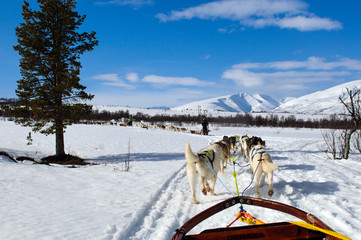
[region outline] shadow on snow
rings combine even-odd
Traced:
[[[332,181],[320,182],[303,181],[299,182],[297,181],[287,182],[283,180],[281,180],[275,184],[275,187],[283,192],[285,191],[286,187],[287,186],[288,186],[292,187],[294,191],[292,192],[297,192],[302,194],[305,195],[317,194],[328,195],[333,195],[335,192],[340,190],[337,183]]]
[[[85,159],[88,161],[95,162],[100,164],[107,163],[121,163],[125,161],[129,157],[131,162],[132,161],[140,162],[143,161],[171,161],[175,160],[180,161],[185,161],[184,153],[131,153],[130,155],[126,154],[122,154],[105,156],[95,157],[97,158]]]

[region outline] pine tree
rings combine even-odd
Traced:
[[[20,71],[22,78],[18,82],[16,93],[19,99],[19,103],[11,109],[16,118],[16,123],[26,126],[31,126],[34,131],[38,131],[44,134],[55,134],[56,156],[64,155],[64,133],[67,125],[72,124],[83,115],[91,112],[92,107],[84,103],[95,96],[85,92],[86,87],[80,84],[80,72],[81,64],[79,60],[82,54],[93,49],[98,44],[95,31],[79,33],[78,30],[87,16],[80,16],[75,10],[76,6],[76,0],[37,0],[40,10],[32,10],[28,2],[24,1],[22,14],[24,22],[15,28],[18,44],[13,47],[20,54]]]

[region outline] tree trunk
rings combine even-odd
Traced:
[[[346,132],[345,139],[345,147],[344,152],[343,159],[348,159],[350,150],[350,146],[351,138],[352,134],[358,129],[356,128],[351,129],[347,134]]]
[[[56,156],[65,155],[64,146],[64,133],[63,128],[58,128],[57,126],[56,133]]]

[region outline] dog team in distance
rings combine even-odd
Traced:
[[[235,136],[230,137],[224,136],[223,139],[214,143],[209,145],[206,149],[195,153],[192,150],[189,142],[186,143],[185,148],[185,156],[187,163],[187,175],[192,196],[192,202],[197,205],[199,202],[196,197],[196,184],[199,179],[201,191],[204,195],[211,194],[209,195],[214,195],[215,184],[217,180],[217,176],[219,172],[223,173],[228,163],[232,163],[235,159],[231,157],[232,153],[235,154],[239,148],[243,157],[244,161],[249,162],[251,170],[252,178],[256,187],[256,197],[260,198],[260,193],[259,189],[264,186],[266,175],[269,183],[268,194],[269,198],[274,194],[273,185],[273,172],[278,166],[272,162],[271,155],[267,152],[265,142],[260,137],[249,137],[243,134],[242,138]]]

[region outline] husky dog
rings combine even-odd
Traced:
[[[231,162],[231,151],[232,145],[230,139],[226,136],[224,136],[222,140],[215,142],[214,144],[220,145],[222,149],[221,162],[221,167],[220,172],[223,173],[225,168],[227,167],[227,163],[230,162]]]
[[[240,136],[236,135],[234,136],[232,136],[228,137],[230,141],[231,147],[233,151],[233,152],[237,152],[238,151],[239,143],[240,145],[239,139],[240,141]]]
[[[251,145],[249,151],[249,158],[251,166],[251,171],[254,176],[254,180],[256,187],[256,197],[259,198],[260,196],[259,187],[263,187],[264,186],[265,178],[266,174],[268,177],[268,181],[269,185],[268,194],[270,198],[274,194],[273,187],[273,171],[278,167],[272,161],[270,154],[266,151],[264,144],[262,144],[263,140],[254,145]]]
[[[208,191],[212,195],[214,195],[214,189],[217,178],[216,174],[217,175],[220,169],[221,155],[223,154],[222,147],[216,144],[212,144],[206,149],[202,151],[195,153],[192,152],[189,142],[187,142],[185,146],[185,157],[187,161],[187,174],[192,194],[192,199],[193,203],[198,204],[199,202],[196,198],[196,193],[195,193],[197,177],[200,176],[200,181],[201,191],[206,196]],[[211,187],[208,183],[209,179],[211,182]]]
[[[246,135],[243,135],[240,142],[242,156],[243,156],[244,161],[249,162],[248,155],[249,157],[248,147],[248,143],[247,143],[249,139],[250,138]]]

